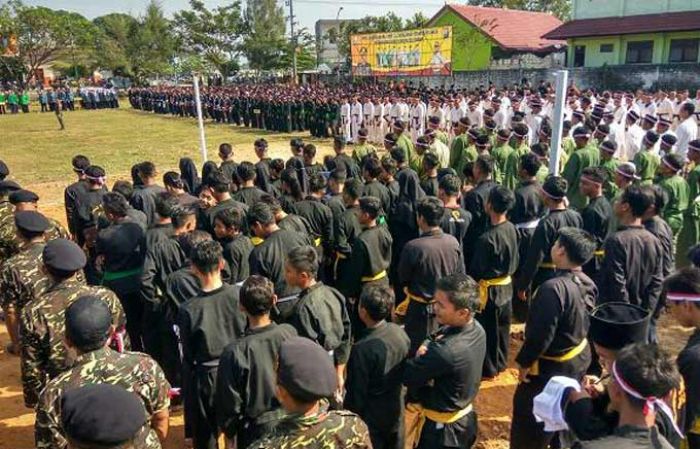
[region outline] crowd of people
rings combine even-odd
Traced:
[[[119,108],[119,95],[117,90],[112,87],[87,86],[73,89],[69,87],[50,87],[37,89],[34,95],[36,100],[39,104],[39,112],[47,112],[74,111],[76,107],[86,109],[114,109]],[[0,86],[0,115],[9,114],[27,113],[31,112],[32,95],[29,89],[11,88],[4,89]]]
[[[214,449],[222,432],[229,448],[470,448],[478,439],[478,412],[473,405],[483,379],[496,379],[508,366],[511,322],[525,322],[523,342],[515,357],[520,379],[513,398],[510,448],[700,447],[700,267],[700,151],[694,102],[687,92],[622,94],[570,91],[559,173],[549,174],[552,90],[545,86],[478,93],[430,92],[428,108],[416,92],[389,95],[389,119],[378,124],[353,113],[382,95],[321,95],[305,88],[290,88],[282,94],[269,86],[213,89],[203,92],[205,108],[213,119],[262,128],[309,125],[306,103],[334,105],[339,120],[319,119],[321,135],[333,133],[333,154],[320,159],[315,146],[293,138],[288,159],[270,159],[265,138],[254,141],[255,161],[240,160],[229,143],[219,146],[220,163],[206,162],[201,173],[189,158],[179,160],[179,170],[160,174],[152,161],[134,165],[131,181],[117,180],[108,192],[105,169],[81,154],[71,160],[77,181],[64,190],[68,230],[37,212],[39,197],[10,180],[8,167],[0,163],[0,258],[0,294],[13,350],[20,355],[25,404],[36,410],[36,448],[159,447],[168,432],[169,409],[183,404],[186,436],[195,449]],[[132,106],[159,113],[192,115],[192,94],[181,88],[132,89]],[[694,332],[676,361],[658,344],[657,326],[663,312]],[[108,419],[119,411],[97,408],[111,400],[133,413]],[[440,104],[447,93],[460,116],[445,113]],[[301,104],[301,119],[291,119],[290,103]],[[277,103],[287,110],[278,116],[271,107]],[[137,394],[138,405],[123,390]]]

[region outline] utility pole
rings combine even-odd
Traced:
[[[289,5],[290,17],[290,27],[292,47],[292,68],[293,84],[297,84],[297,37],[294,29],[295,23],[295,19],[293,7],[293,0],[287,0]]]

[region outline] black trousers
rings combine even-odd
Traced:
[[[149,303],[143,315],[142,333],[143,345],[145,350],[162,368],[169,383],[174,387],[182,386],[181,371],[182,370],[177,338],[172,328],[172,325],[165,315],[161,310],[154,310]]]
[[[183,386],[186,426],[190,430],[194,449],[218,449],[218,430],[216,414],[215,396],[218,367],[214,366],[210,367],[198,366],[183,372]]]
[[[509,301],[501,305],[497,305],[490,299],[486,304],[484,310],[476,315],[477,321],[481,324],[485,331],[486,337],[486,355],[483,368],[483,377],[491,378],[496,376],[507,368],[508,355],[512,309],[512,305]],[[508,293],[507,297],[512,296]]]
[[[102,284],[116,293],[119,299],[126,316],[126,330],[129,336],[131,344],[131,350],[137,352],[143,352],[142,334],[143,304],[139,288],[140,282],[140,277],[128,277],[122,279],[111,281],[106,281]]]
[[[517,387],[513,399],[513,415],[511,427],[510,444],[510,449],[546,449],[554,437],[555,433],[544,431],[544,423],[537,423],[532,411],[534,397],[542,392],[549,378],[531,377],[529,383],[520,383]]]
[[[472,412],[455,423],[443,425],[439,424],[427,419],[423,428],[418,445],[416,449],[432,449],[453,448],[468,449],[472,447],[476,441],[478,433],[478,419],[476,413]]]
[[[426,338],[437,330],[438,326],[433,309],[433,304],[424,304],[410,299],[404,319],[404,329],[410,340],[410,345],[409,356],[413,356]]]

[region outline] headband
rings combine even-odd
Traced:
[[[509,140],[510,139],[510,135],[506,137],[503,137],[499,134],[497,134],[496,139],[500,141],[504,141],[504,142]]]
[[[677,292],[667,292],[666,298],[671,301],[683,301],[700,302],[700,294],[685,293]]]
[[[668,417],[678,435],[685,438],[675,422],[675,419],[671,410],[667,404],[662,400],[653,396],[645,397],[637,391],[622,378],[617,369],[616,362],[613,362],[612,369],[612,375],[617,384],[629,395],[637,399],[645,401],[643,412],[644,416],[646,416],[653,411],[659,411]]]
[[[677,172],[681,169],[673,166],[668,162],[666,158],[664,158],[663,157],[662,162],[666,167],[675,172]]]
[[[602,183],[595,180],[586,175],[582,175],[580,179],[586,182],[594,184],[600,186],[602,185]]]
[[[543,188],[541,188],[542,193],[549,198],[553,200],[561,201],[562,200],[565,198],[565,195],[560,196],[554,195],[548,192]]]
[[[692,150],[700,152],[700,147],[689,143],[688,145],[688,149],[692,149]]]
[[[106,183],[106,176],[100,177],[94,177],[87,175],[86,174],[86,179],[100,184],[101,185],[105,185]]]

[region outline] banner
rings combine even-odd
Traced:
[[[0,35],[0,56],[5,57],[13,57],[18,56],[19,50],[17,41],[16,36],[10,35],[9,37],[7,36]]]
[[[452,70],[451,60],[453,43],[451,26],[447,26],[386,33],[379,33],[355,35],[350,36],[351,43],[352,72],[354,76],[421,76],[450,75]]]

